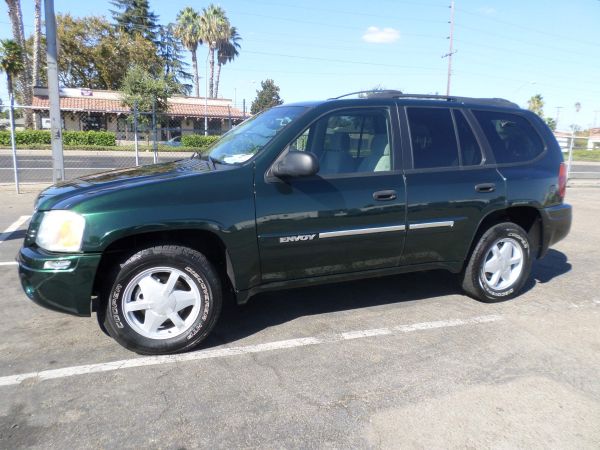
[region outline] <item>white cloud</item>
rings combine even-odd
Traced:
[[[400,37],[400,31],[393,28],[381,28],[374,26],[369,26],[362,37],[363,41],[370,43],[383,44],[387,44],[396,42]]]

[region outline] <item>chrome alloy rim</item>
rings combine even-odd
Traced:
[[[496,241],[488,251],[482,265],[481,274],[482,279],[488,287],[496,291],[501,291],[510,288],[518,279],[522,272],[524,259],[523,251],[520,245],[513,238],[503,238]]]
[[[181,335],[190,329],[200,314],[202,303],[202,297],[198,288],[189,275],[177,269],[169,267],[153,267],[142,272],[133,278],[126,287],[122,299],[122,309],[127,323],[134,331],[143,336],[152,339],[167,339],[176,337]]]

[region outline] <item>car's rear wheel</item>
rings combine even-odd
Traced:
[[[505,222],[496,225],[487,230],[481,237],[475,248],[463,273],[462,286],[466,293],[479,300],[490,302],[512,298],[519,294],[530,274],[532,261],[531,246],[528,233],[515,223]]]
[[[216,271],[212,265],[201,253],[185,247],[175,246],[158,246],[139,251],[122,264],[113,284],[108,300],[105,318],[105,325],[109,334],[122,345],[129,349],[142,354],[162,354],[182,352],[196,346],[207,336],[214,326],[220,313],[222,300],[221,287]]]

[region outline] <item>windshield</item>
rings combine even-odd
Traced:
[[[234,128],[224,135],[213,145],[209,155],[210,159],[219,163],[228,164],[237,164],[245,162],[261,150],[273,137],[305,111],[306,108],[295,106],[286,107],[284,106],[270,109],[246,121]]]

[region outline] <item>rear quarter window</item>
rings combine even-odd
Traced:
[[[521,163],[533,160],[544,152],[545,147],[541,138],[531,123],[523,116],[509,113],[489,111],[480,111],[472,110],[479,123],[490,145],[497,164]]]

